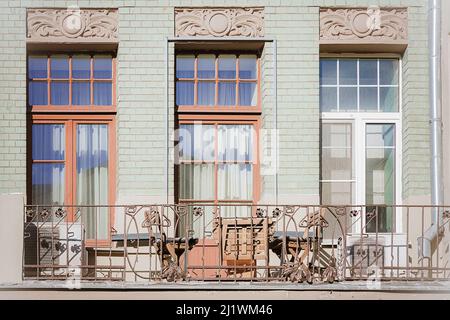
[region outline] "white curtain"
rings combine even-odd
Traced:
[[[77,159],[77,205],[108,205],[108,127],[104,124],[81,124],[77,126],[77,147],[76,151]],[[87,238],[92,239],[106,239],[108,235],[109,217],[107,207],[98,208],[81,208],[81,217],[82,221],[85,225]]]

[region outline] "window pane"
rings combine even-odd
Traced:
[[[72,82],[72,104],[75,105],[90,105],[90,83],[88,82],[81,82],[75,81],[77,82]]]
[[[43,56],[42,57],[36,56],[32,56],[28,58],[28,72],[29,78],[47,78],[47,57]]]
[[[341,111],[352,110],[356,110],[357,108],[357,88],[355,87],[351,87],[349,88],[345,87],[341,87],[339,93],[340,94],[339,103],[340,103],[339,108]]]
[[[236,56],[232,55],[220,55],[218,61],[218,69],[219,67],[218,73],[219,79],[236,79]]]
[[[385,112],[398,112],[398,87],[381,87],[380,90],[380,109]]]
[[[194,78],[195,61],[195,57],[192,55],[177,55],[176,60],[176,77],[179,78]]]
[[[239,75],[240,79],[257,79],[257,77],[256,56],[252,55],[243,55],[239,56]]]
[[[339,68],[339,81],[340,85],[357,85],[357,61],[355,60],[340,60],[339,63],[340,67]]]
[[[377,79],[378,75],[377,66],[377,60],[368,60],[362,59],[364,60],[360,60],[360,75],[359,73],[360,79],[360,85],[377,85]]]
[[[215,83],[213,82],[198,82],[198,105],[214,105],[215,103]]]
[[[79,55],[77,56],[73,56],[72,59],[72,77],[78,79],[89,79],[90,77],[90,56],[84,55]]]
[[[198,58],[198,78],[205,79],[211,79],[215,78],[215,56],[213,55],[199,55]]]
[[[218,125],[218,161],[252,161],[253,136],[253,125]]]
[[[186,125],[180,125],[179,132],[179,157],[183,160],[191,160],[210,161],[214,160],[215,153],[214,148],[215,127],[212,125],[190,124]]]
[[[82,124],[77,126],[76,166],[77,178],[76,198],[78,205],[108,205],[109,182],[108,177],[108,126],[105,124]],[[82,211],[81,220],[85,226],[86,230],[86,237],[89,239],[107,239],[109,231],[109,219],[108,208],[104,207],[86,208]]]
[[[320,107],[322,112],[326,112],[337,111],[337,88],[321,87],[320,90]]]
[[[353,180],[352,135],[352,128],[351,124],[336,124],[324,123],[322,126],[322,161],[321,166],[322,180]]]
[[[394,147],[395,128],[395,124],[371,124],[366,126],[366,143],[367,147]]]
[[[94,105],[112,105],[112,83],[110,82],[94,82]]]
[[[210,200],[214,200],[214,164],[180,164],[180,199]]]
[[[378,111],[378,89],[375,87],[361,87],[360,90],[360,110],[363,111],[369,111],[374,112]]]
[[[382,59],[384,60],[380,60],[380,84],[383,85],[398,85],[398,60],[394,59]]]
[[[47,82],[43,81],[30,81],[29,84],[29,93],[28,91],[29,99],[29,104],[32,105],[48,105],[48,86]]]
[[[36,205],[60,205],[64,204],[65,182],[65,168],[64,164],[58,163],[34,163],[32,166],[32,203]]]
[[[51,64],[51,78],[68,79],[69,77],[69,63],[68,56],[51,56],[50,62]]]
[[[219,82],[218,87],[218,104],[227,106],[236,105],[236,82]]]
[[[69,82],[67,81],[52,81],[51,84],[51,104],[56,105],[68,105],[69,103]]]
[[[252,164],[220,164],[218,167],[218,196],[219,200],[251,200],[253,192],[253,185]]]
[[[321,203],[324,205],[348,205],[353,203],[353,188],[354,184],[351,182],[322,182],[321,185]]]
[[[252,83],[246,83],[240,82],[239,85],[239,105],[244,106],[256,106],[257,104],[257,96],[256,83],[250,82]]]
[[[324,59],[320,59],[320,84],[323,85],[337,85],[337,60]]]
[[[33,124],[32,129],[32,160],[64,160],[65,156],[65,128],[63,124]]]
[[[177,81],[176,86],[176,104],[179,105],[194,105],[194,82],[192,81]]]
[[[93,65],[94,63],[94,78],[97,79],[112,79],[112,57],[110,56],[96,56],[95,55]]]

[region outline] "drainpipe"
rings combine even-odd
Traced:
[[[432,250],[431,245],[433,240],[437,239],[439,232],[439,226],[443,225],[439,214],[440,208],[443,204],[442,160],[442,120],[441,97],[441,74],[440,70],[441,66],[441,0],[428,0],[428,14],[429,32],[428,36],[429,42],[429,68],[430,72],[429,81],[430,109],[431,139],[431,188],[432,204],[437,207],[432,209],[432,224],[425,232],[423,236],[418,238],[419,260],[426,259],[431,262]]]

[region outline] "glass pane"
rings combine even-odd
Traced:
[[[176,77],[179,78],[194,78],[195,64],[195,57],[192,55],[177,55],[176,60]]]
[[[366,209],[366,232],[370,232],[387,233],[391,232],[395,230],[394,223],[394,214],[393,216],[394,211],[393,207],[377,206],[368,206]]]
[[[214,160],[214,148],[215,127],[212,125],[190,124],[186,125],[180,125],[179,132],[179,157],[184,160],[189,160],[210,161]]]
[[[339,63],[339,81],[340,85],[357,85],[357,60],[340,60]]]
[[[75,105],[90,105],[90,83],[88,82],[81,82],[76,81],[72,82],[72,104]]]
[[[371,124],[366,126],[366,143],[367,147],[394,147],[395,128],[395,124]]]
[[[326,112],[337,111],[337,88],[321,87],[320,90],[320,106],[321,112]]]
[[[236,105],[236,82],[219,82],[218,87],[218,104],[227,106]]]
[[[51,64],[51,78],[68,79],[69,77],[69,61],[68,56],[51,56],[50,62]]]
[[[394,59],[382,59],[384,60],[380,60],[380,85],[398,85],[398,72],[399,74],[398,67],[398,60]]]
[[[52,81],[51,84],[51,104],[56,105],[68,105],[69,103],[69,82],[67,81]]]
[[[32,105],[48,105],[48,85],[46,81],[30,81],[29,84],[29,93],[28,91],[29,99],[29,104]]]
[[[198,105],[205,105],[203,106],[210,105],[214,105],[215,103],[215,83],[213,82],[198,82]]]
[[[345,87],[341,87],[339,93],[340,95],[339,100],[339,104],[340,102],[339,108],[341,111],[356,110],[357,108],[357,88],[355,87],[351,87],[349,88]]]
[[[218,161],[252,161],[253,136],[253,125],[218,125]]]
[[[256,56],[252,55],[243,55],[239,56],[239,75],[240,79],[257,79],[257,77]]]
[[[60,205],[64,204],[65,182],[65,166],[61,163],[34,163],[32,166],[32,204],[39,205]]]
[[[359,65],[360,71],[359,75],[360,77],[360,85],[377,85],[378,81],[377,80],[378,75],[377,66],[378,63],[377,60],[360,60],[360,67]]]
[[[351,147],[352,143],[352,125],[350,124],[325,123],[322,124],[322,147],[336,147],[347,148]]]
[[[204,200],[214,200],[214,164],[180,164],[180,181],[179,185],[180,189],[180,199],[189,200],[187,199]]]
[[[176,104],[179,105],[194,105],[194,82],[192,81],[177,81],[176,86]]]
[[[353,203],[353,182],[333,182],[329,183],[325,182],[321,184],[321,203],[324,205],[348,205]]]
[[[90,56],[86,55],[78,55],[72,57],[72,77],[76,79],[89,79],[90,77]]]
[[[337,60],[324,59],[320,59],[320,84],[323,85],[337,85]]]
[[[239,105],[244,106],[256,106],[257,104],[257,96],[256,83],[251,82],[249,83],[240,82],[239,85]]]
[[[65,156],[65,128],[63,124],[32,124],[32,160],[64,160]]]
[[[29,78],[47,78],[47,57],[43,56],[42,57],[38,56],[30,56],[28,59],[28,74]]]
[[[252,164],[220,164],[218,167],[218,196],[219,200],[251,200],[253,192],[253,185]]]
[[[211,79],[215,78],[215,56],[213,55],[199,55],[198,58],[198,78],[205,79]]]
[[[94,78],[97,79],[112,79],[112,57],[110,56],[96,56],[95,55],[93,65],[94,63]]]
[[[381,111],[388,112],[398,112],[398,87],[381,87],[380,90],[380,107]]]
[[[352,134],[351,132],[352,128],[351,124],[332,124],[326,123],[322,125],[322,161],[321,166],[322,180],[353,180],[352,151]]]
[[[219,79],[236,79],[236,56],[232,55],[220,55],[218,61],[218,73]]]
[[[94,82],[93,88],[94,90],[94,105],[112,105],[112,83],[110,82]]]
[[[377,87],[360,87],[360,110],[363,111],[369,111],[374,112],[378,111],[378,91]]]
[[[82,124],[77,125],[76,166],[77,180],[76,201],[77,205],[108,205],[109,180],[108,179],[108,126],[105,124]],[[109,231],[109,214],[108,208],[104,207],[84,208],[81,212],[81,220],[84,224],[86,229],[86,237],[89,239],[107,239]]]

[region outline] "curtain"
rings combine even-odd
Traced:
[[[81,124],[77,126],[77,147],[76,151],[77,169],[77,205],[109,205],[108,190],[108,126],[105,124]],[[99,207],[95,208],[81,208],[81,220],[85,226],[86,230],[86,235],[88,239],[105,239],[108,237],[109,219],[108,208],[104,207]]]
[[[178,106],[181,105],[194,105],[194,82],[192,81],[177,81],[176,86],[176,103]]]
[[[236,83],[234,82],[219,82],[218,87],[218,105],[225,106],[232,106],[236,105]]]
[[[203,81],[199,81],[198,84],[198,105],[211,106],[215,104],[215,82]]]
[[[256,84],[252,82],[250,82],[246,83],[242,82],[240,83],[239,84],[239,105],[244,106],[256,106]]]
[[[46,81],[30,81],[29,84],[29,104],[32,105],[48,105],[48,85]]]
[[[90,105],[90,83],[88,82],[84,82],[74,81],[72,84],[72,104],[75,105]]]
[[[56,124],[34,124],[32,128],[32,160],[46,160],[46,163],[32,163],[32,204],[37,205],[51,205],[56,206],[64,204],[65,188],[65,167],[64,163],[52,163],[51,160],[64,160],[65,156],[65,129],[64,125]],[[47,220],[51,221],[52,217]]]
[[[54,105],[68,105],[69,103],[69,82],[67,81],[52,81],[51,84],[51,104]]]
[[[96,81],[98,82],[94,82],[94,105],[112,105],[112,83],[110,82],[100,82]]]

